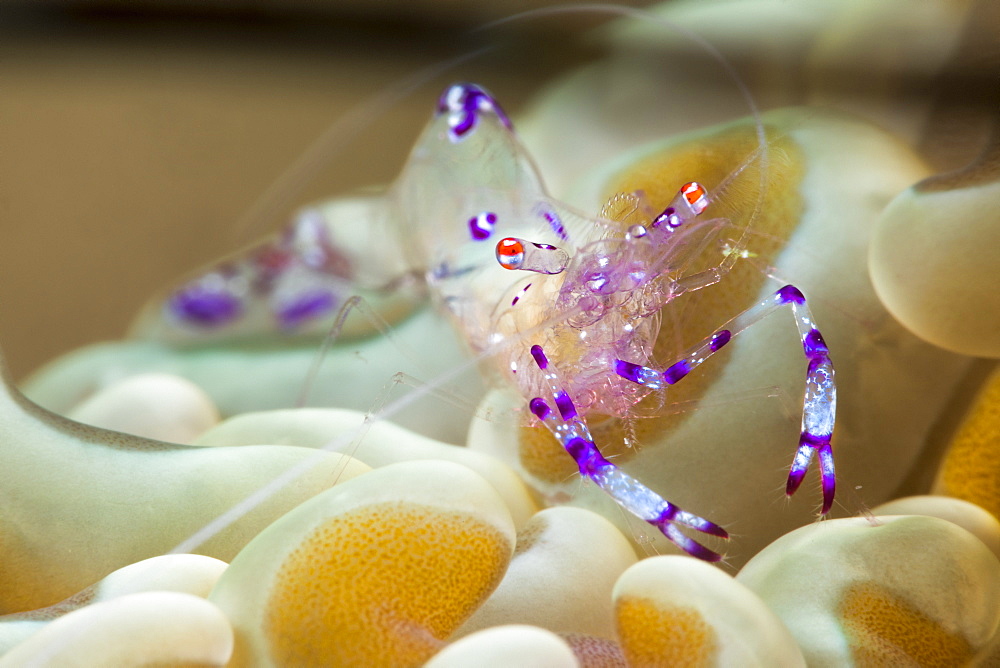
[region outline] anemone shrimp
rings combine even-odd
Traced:
[[[548,195],[499,103],[479,85],[457,84],[446,89],[399,179],[385,196],[371,199],[363,214],[370,222],[390,218],[401,232],[399,243],[375,243],[382,257],[368,256],[364,265],[388,277],[419,274],[442,309],[451,316],[474,353],[486,359],[520,391],[531,414],[556,437],[578,466],[581,475],[593,481],[629,512],[653,525],[685,552],[712,562],[722,557],[679,531],[679,525],[725,539],[729,535],[721,526],[677,507],[602,456],[585,421],[589,411],[626,419],[637,414],[638,404],[664,403],[663,390],[682,379],[749,326],[783,306],[791,307],[808,364],[801,437],[785,489],[789,497],[800,486],[813,455],[818,453],[823,483],[823,515],[831,510],[836,480],[831,445],[836,399],[832,363],[801,291],[789,284],[725,324],[666,366],[655,367],[653,347],[659,333],[660,311],[677,297],[719,283],[739,257],[742,239],[721,238],[729,222],[722,218],[699,218],[710,205],[710,195],[697,183],[688,183],[663,211],[653,215],[643,192],[618,193],[597,218],[589,220]],[[359,277],[355,263],[331,237],[338,230],[319,211],[307,210],[274,240],[225,261],[170,292],[159,309],[146,316],[144,335],[169,339],[234,337],[268,327],[292,333],[317,327],[339,308],[336,333],[350,335],[342,327],[350,307],[360,303],[356,286],[378,282],[370,276]],[[404,288],[369,290],[365,295],[368,314],[412,308]],[[707,254],[722,258],[715,265],[695,271],[697,260]],[[762,144],[747,160],[766,160],[766,146]],[[504,270],[522,270],[532,275],[522,280]]]
[[[682,299],[732,284],[732,266],[751,264],[760,253],[755,204],[764,194],[753,195],[739,218],[720,212],[733,188],[723,177],[712,182],[680,169],[663,187],[674,189],[694,177],[706,184],[707,221],[689,210],[659,258],[653,240],[663,230],[651,223],[670,205],[644,188],[625,188],[594,218],[550,198],[503,116],[480,113],[479,106],[498,108],[484,92],[464,87],[443,97],[437,125],[466,113],[463,95],[475,102],[468,123],[476,128],[457,141],[439,126],[425,134],[399,180],[385,196],[361,198],[352,206],[304,214],[281,238],[228,260],[170,292],[169,296],[135,332],[140,337],[219,344],[262,328],[274,332],[323,331],[339,302],[366,281],[372,288],[364,297],[370,308],[391,323],[414,311],[416,301],[408,295],[414,275],[426,283],[446,312],[452,314],[480,360],[491,360],[489,375],[513,377],[521,392],[516,415],[538,428],[545,421],[564,443],[601,442],[586,435],[608,416],[619,422],[624,442],[639,450],[646,418],[670,412],[676,385],[667,396],[654,376],[675,360],[693,366],[709,356],[733,349],[727,342],[765,310],[785,302],[796,314],[801,347],[819,360],[819,375],[827,373],[825,353],[813,336],[806,347],[812,319],[791,290],[770,297],[767,304],[727,326],[724,320],[746,309],[732,309],[699,336],[709,338],[673,353],[656,350],[654,329],[668,329]],[[493,243],[499,235],[555,248],[538,248],[557,260],[546,271],[567,263],[562,272],[518,280],[495,261]],[[749,135],[754,139],[725,170],[738,180],[763,183],[770,178],[758,121]],[[634,261],[648,274],[637,278],[631,271],[597,278],[594,289],[562,295],[563,280],[582,285],[584,257],[625,265]],[[823,384],[823,395],[806,414],[822,437],[832,413],[832,382]],[[559,409],[563,392],[589,424],[564,418]],[[370,233],[345,247],[345,237],[323,238],[331,229]],[[707,559],[717,554],[674,532],[673,539]],[[588,337],[611,335],[612,341],[581,344],[570,339],[584,331]],[[634,487],[619,498],[634,504],[646,498],[644,488]],[[829,506],[833,491],[831,461],[828,472],[824,506]],[[719,524],[701,524],[719,536],[731,517],[723,516]],[[629,474],[669,493],[671,488],[639,473]],[[670,284],[687,273],[701,277],[686,285]],[[699,267],[693,258],[701,253],[714,260]],[[360,231],[353,222],[363,217],[371,225]],[[600,359],[592,366],[584,355],[589,349]],[[554,333],[554,340],[531,339],[543,332]],[[682,499],[681,506],[714,516]],[[549,362],[549,380],[539,367],[541,360]],[[372,281],[360,280],[358,271],[373,273]],[[363,255],[365,263],[352,262],[351,253]],[[603,457],[618,464],[617,455],[606,452]],[[884,183],[884,192],[899,187],[893,182]],[[668,310],[656,308],[677,297]],[[342,328],[342,341],[355,333]],[[812,284],[801,291],[814,297]],[[387,220],[393,233],[383,235]],[[701,519],[682,515],[696,525]]]
[[[834,392],[829,356],[801,296],[807,293],[837,355],[839,379],[856,391],[859,367],[884,347],[852,345],[829,316],[829,296],[785,267],[775,269],[763,248],[772,232],[761,220],[755,202],[770,206],[780,198],[754,193],[734,215],[732,194],[744,184],[767,186],[780,180],[782,138],[771,133],[777,117],[753,118],[743,149],[723,160],[725,170],[712,178],[688,169],[661,170],[650,181],[664,181],[661,188],[621,184],[600,191],[598,208],[573,207],[550,197],[496,101],[481,88],[461,84],[446,91],[405,172],[385,196],[364,199],[360,206],[307,211],[279,236],[176,287],[158,305],[146,336],[190,338],[197,353],[263,329],[270,332],[322,331],[332,317],[341,331],[336,358],[353,347],[353,320],[335,315],[339,303],[357,304],[358,268],[336,235],[358,220],[395,222],[394,236],[356,240],[370,255],[361,268],[374,273],[366,299],[369,313],[405,315],[416,308],[407,291],[427,288],[459,327],[495,387],[510,387],[516,397],[512,418],[524,432],[548,437],[578,472],[572,483],[582,494],[596,489],[654,527],[687,553],[711,561],[720,554],[685,534],[693,530],[718,539],[732,530],[741,550],[746,524],[714,506],[713,490],[694,498],[674,495],[674,483],[606,448],[609,433],[634,451],[642,450],[685,474],[692,469],[671,449],[649,442],[650,424],[659,429],[675,407],[676,393],[711,368],[728,368],[734,348],[764,329],[746,329],[783,305],[792,311],[800,348],[808,360],[806,400],[799,451],[785,486],[786,497],[801,482],[810,452],[818,448],[826,512],[834,494],[832,458],[820,429],[832,428]],[[900,337],[913,363],[880,381],[875,393],[844,392],[849,404],[838,418],[838,473],[856,483],[860,443],[891,464],[872,474],[889,480],[908,460],[894,457],[859,416],[858,404],[871,402],[870,413],[896,441],[912,440],[920,428],[895,430],[934,413],[932,400],[902,417],[874,408],[887,395],[899,407],[922,392],[905,386],[911,375],[930,377],[945,395],[956,365],[935,365],[941,357]],[[720,290],[743,291],[758,301],[747,309],[699,310],[711,327],[692,326],[693,343],[675,335],[675,322],[693,323],[684,300]],[[743,421],[720,446],[728,448],[729,473],[712,461],[705,468],[746,478],[757,497],[768,497],[760,465],[742,473],[759,452],[738,442],[739,430],[753,431],[755,425]],[[870,178],[851,188],[831,188],[845,227],[855,218],[851,199],[870,200],[894,186],[866,190]],[[804,289],[761,290],[744,282],[747,266],[770,279],[788,277]],[[812,260],[841,254],[833,243],[793,243],[792,249]],[[268,474],[254,481],[256,500],[290,479]],[[801,353],[774,338],[756,351],[795,353],[796,374],[801,377]],[[847,155],[880,141],[875,134],[859,132]],[[891,338],[894,330],[855,317],[874,337]],[[372,408],[372,419],[396,419],[399,401],[384,411]],[[785,460],[794,440],[782,439],[775,446]],[[863,248],[864,234],[851,227],[853,235],[836,230]],[[426,394],[442,381],[434,376],[414,394]],[[822,269],[831,283],[843,281],[845,272]],[[179,544],[175,551],[196,549],[199,538]],[[785,508],[800,512],[808,505],[797,499]],[[371,260],[378,252],[392,258],[392,265]],[[712,412],[708,400],[696,409],[684,413]],[[720,412],[736,416],[736,405],[726,404]],[[135,527],[127,512],[119,527]],[[206,523],[206,513],[184,518]],[[204,457],[227,453],[201,448]],[[727,378],[720,385],[741,389]],[[336,450],[342,438],[323,447]],[[317,465],[307,457],[300,468]],[[210,517],[224,510],[213,504]]]
[[[678,382],[746,328],[782,306],[791,305],[808,366],[800,442],[787,482],[786,492],[790,497],[800,486],[814,453],[819,455],[823,487],[823,515],[833,506],[835,475],[831,445],[836,401],[833,369],[826,346],[799,290],[790,284],[727,323],[670,363],[650,367],[660,310],[685,292],[705,288],[721,280],[739,255],[730,248],[716,266],[699,272],[689,270],[697,256],[713,241],[725,222],[719,219],[696,220],[709,206],[709,197],[700,183],[688,182],[662,212],[654,214],[640,193],[619,193],[605,207],[600,220],[583,220],[549,197],[529,167],[511,133],[510,122],[496,101],[479,86],[458,84],[445,91],[438,106],[438,119],[425,134],[425,140],[443,148],[417,149],[414,153],[463,150],[474,160],[493,151],[488,144],[504,146],[507,178],[520,185],[518,201],[509,202],[493,196],[491,183],[483,183],[445,215],[427,215],[436,224],[428,252],[436,254],[429,281],[470,338],[474,350],[500,349],[499,364],[527,399],[530,413],[554,435],[578,466],[580,475],[590,479],[631,513],[654,526],[685,552],[709,561],[722,558],[680,532],[677,524],[726,539],[729,534],[720,526],[676,507],[602,456],[587,426],[584,410],[622,417],[654,392]],[[483,242],[518,232],[529,238],[506,236],[495,243],[496,261],[502,268],[534,274],[511,285],[500,279],[494,266],[481,260]],[[448,229],[447,221],[461,220],[465,206],[470,243],[457,245],[462,230]],[[440,253],[451,242],[461,250]],[[628,229],[615,235],[614,221]],[[468,162],[457,157],[455,172]],[[484,143],[463,149],[462,143]]]

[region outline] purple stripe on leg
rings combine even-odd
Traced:
[[[555,401],[557,409],[564,421],[572,420],[577,417],[577,411],[573,402],[569,396],[565,391],[561,390],[555,396]]]
[[[547,358],[541,346],[539,345],[533,345],[530,350],[530,352],[535,362],[539,369],[544,370],[547,368],[548,362]]]
[[[537,397],[530,400],[529,405],[529,409],[538,419],[543,421],[547,418],[551,411],[547,403],[541,397]]]
[[[800,486],[806,474],[814,453],[814,446],[806,441],[807,436],[804,432],[800,438],[800,444],[793,459],[793,461],[786,485],[786,496],[792,496]]]
[[[710,342],[710,351],[715,352],[728,344],[732,336],[731,331],[723,329],[714,334]]]
[[[599,471],[613,465],[605,459],[592,441],[577,436],[571,438],[564,444],[564,448],[573,459],[577,462],[580,473],[588,478],[592,478]]]
[[[804,354],[811,359],[818,356],[826,357],[829,351],[824,339],[818,329],[813,328],[804,338],[803,343]]]
[[[818,353],[810,358],[807,371],[807,376],[812,376],[816,374],[820,368],[830,364],[830,358],[824,353]]]
[[[786,303],[805,304],[805,298],[803,294],[799,289],[792,285],[787,285],[779,289],[779,290],[775,293],[780,303]]]
[[[654,389],[661,389],[664,383],[663,374],[654,369],[621,360],[616,360],[614,367],[616,374],[625,379],[635,383],[641,385]]]
[[[729,539],[729,534],[724,528],[710,521],[703,518],[698,517],[693,521],[688,523],[689,526],[703,533],[719,537],[725,539]]]
[[[657,525],[661,532],[672,542],[685,552],[692,556],[707,562],[714,563],[722,560],[722,555],[711,550],[700,544],[680,531],[674,524],[669,523],[662,525]]]
[[[786,488],[786,493],[789,497],[798,489],[805,475],[814,454],[819,453],[820,470],[823,492],[823,503],[821,513],[825,516],[832,507],[835,493],[836,481],[833,455],[829,435],[818,436],[805,431],[800,434],[800,444],[793,461]]]
[[[542,214],[544,219],[548,222],[552,230],[558,235],[560,239],[564,240],[568,239],[566,231],[561,220],[557,214],[551,211],[547,211]]]
[[[644,368],[640,365],[620,360],[616,360],[614,367],[615,373],[621,377],[632,382],[641,384],[640,375],[640,371]]]
[[[663,374],[664,381],[671,386],[680,380],[690,373],[691,367],[687,360],[681,360],[665,370]]]

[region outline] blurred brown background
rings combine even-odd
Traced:
[[[431,112],[438,93],[448,83],[461,80],[483,83],[514,113],[547,81],[603,54],[592,29],[612,19],[612,14],[581,10],[483,27],[522,11],[579,4],[570,0],[132,0],[10,0],[0,3],[0,343],[15,376],[21,377],[56,355],[90,342],[121,337],[143,301],[171,280],[282,225],[298,205],[392,180]],[[940,26],[909,25],[909,16],[889,16],[897,25],[861,21],[852,14],[830,23],[830,32],[891,33],[893,39],[863,41],[854,57],[834,58],[812,73],[821,102],[853,110],[875,107],[888,96],[893,106],[932,100],[930,115],[914,142],[937,170],[954,169],[976,156],[991,128],[999,139],[997,69],[1000,65],[1000,1],[950,0],[962,10],[962,35],[940,63],[925,61],[922,44],[932,44]],[[794,33],[779,46],[774,28],[768,28],[765,48],[754,55],[737,39],[725,52],[766,108],[768,85],[797,91],[802,83],[794,74],[815,43]],[[312,176],[275,198],[267,191],[332,124],[337,124]],[[489,50],[427,80],[404,96],[400,81],[488,46]],[[870,73],[870,51],[889,63],[890,87]],[[827,34],[821,42],[851,51],[852,43]],[[879,5],[841,2],[832,8],[878,9]],[[651,0],[618,0],[622,7],[647,6]],[[673,70],[685,70],[675,50],[670,55]],[[615,111],[615,96],[600,90]],[[802,103],[796,97],[769,103]],[[372,120],[364,128],[350,120]],[[732,38],[723,28],[717,40]]]
[[[474,80],[485,85],[514,111],[543,81],[592,56],[575,36],[609,17],[584,14],[521,22],[485,32],[469,32],[484,23],[546,2],[357,2],[222,3],[218,2],[92,2],[6,3],[0,6],[0,344],[15,377],[21,377],[52,357],[85,343],[120,337],[144,299],[171,279],[278,226],[295,206],[316,198],[391,180],[429,115],[438,90],[451,80]],[[370,128],[343,130],[337,137],[350,141],[305,187],[250,227],[238,223],[267,188],[330,126],[358,104],[422,69],[485,45],[494,50],[436,79],[390,108],[379,111]]]

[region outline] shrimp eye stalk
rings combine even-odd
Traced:
[[[506,269],[529,271],[542,274],[557,274],[563,271],[569,263],[569,255],[565,250],[548,244],[541,244],[514,237],[507,237],[498,242],[496,248],[496,258],[499,264]]]
[[[697,182],[690,182],[683,185],[668,207],[653,220],[651,226],[655,228],[661,228],[672,231],[701,214],[708,206],[710,202],[705,188]]]

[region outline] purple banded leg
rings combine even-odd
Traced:
[[[574,403],[562,386],[556,373],[548,361],[541,347],[532,346],[531,354],[549,384],[555,411],[544,398],[536,397],[529,402],[529,409],[555,436],[578,465],[581,474],[595,483],[627,511],[654,526],[672,542],[690,555],[712,563],[723,557],[681,532],[678,524],[706,534],[728,539],[728,533],[720,526],[675,506],[604,458],[595,444],[586,424],[578,414]]]
[[[808,362],[800,439],[786,485],[786,495],[791,496],[798,489],[815,454],[818,454],[823,494],[822,515],[827,514],[831,509],[835,494],[836,480],[831,441],[836,414],[836,388],[833,367],[827,347],[820,332],[815,326],[804,296],[796,287],[787,285],[728,322],[711,336],[687,351],[679,360],[662,370],[620,360],[615,361],[615,372],[621,377],[652,389],[661,389],[677,382],[750,326],[784,306],[791,306],[805,356]]]

